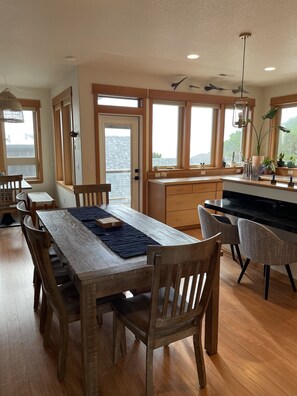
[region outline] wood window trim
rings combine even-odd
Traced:
[[[270,106],[273,107],[279,107],[292,106],[296,105],[297,107],[297,94],[290,94],[292,95],[287,95],[275,97],[270,98]],[[273,158],[277,157],[278,149],[279,134],[280,132],[276,127],[269,136],[268,145],[268,156],[272,158]],[[278,111],[276,116],[275,118],[271,120],[271,127],[275,127],[280,124],[280,112]]]
[[[35,144],[37,167],[37,178],[26,178],[27,181],[32,184],[43,183],[43,171],[42,150],[41,127],[41,114],[40,116],[41,101],[32,99],[19,99],[20,103],[25,111],[26,109],[36,111],[36,116],[33,120],[34,124],[34,128],[36,132],[36,146]]]
[[[96,183],[100,183],[100,161],[99,138],[99,118],[100,114],[128,115],[135,116],[140,116],[142,120],[142,127],[140,128],[142,132],[142,150],[141,154],[142,158],[141,168],[142,172],[142,183],[141,187],[143,200],[142,205],[144,213],[147,213],[147,175],[148,171],[147,162],[147,143],[148,139],[147,124],[147,89],[99,84],[94,83],[92,86],[94,113],[95,153],[96,175],[95,173]],[[138,98],[140,102],[140,107],[137,108],[102,105],[98,105],[97,97],[100,95],[128,98]]]
[[[192,106],[206,105],[218,105],[218,114],[216,118],[216,132],[214,137],[215,141],[215,145],[212,145],[213,155],[213,162],[214,168],[219,169],[222,167],[223,139],[224,135],[224,110],[229,106],[233,106],[235,98],[233,97],[218,95],[210,95],[193,93],[177,92],[158,90],[148,90],[149,106],[149,168],[149,172],[153,172],[152,163],[152,110],[154,102],[161,102],[163,101],[168,103],[183,102],[185,107],[184,110],[184,119],[182,135],[182,151],[181,155],[182,161],[182,169],[174,169],[174,173],[178,172],[182,173],[187,172],[196,172],[198,168],[192,167],[191,168],[189,163],[190,143],[191,111]],[[243,130],[244,136],[243,149],[244,147],[244,155],[248,158],[251,152],[251,130],[250,125]],[[253,112],[255,105],[255,99],[251,98],[250,101],[249,117],[252,118]]]
[[[35,141],[35,161],[31,158],[26,162],[35,163],[37,176],[33,178],[25,178],[31,184],[43,183],[43,168],[42,155],[41,122],[40,110],[41,106],[41,101],[36,99],[18,99],[24,110],[30,110],[35,112],[35,117],[33,117]],[[1,122],[0,129],[0,140],[1,138],[0,147],[0,170],[5,172],[5,156],[4,143],[5,145],[4,136],[4,132]],[[22,160],[16,159],[16,163],[17,162]]]
[[[72,87],[69,87],[52,99],[54,122],[54,136],[55,158],[56,182],[68,186],[72,186],[74,178],[75,179],[73,162],[74,160],[72,140],[69,132],[71,131],[73,123],[72,93]]]

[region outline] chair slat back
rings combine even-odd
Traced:
[[[22,231],[27,241],[26,229],[25,231],[24,223],[24,219],[26,215],[32,216],[31,215],[30,211],[26,208],[26,205],[24,201],[19,201],[17,204],[17,208],[16,206],[19,216],[19,220],[21,225]]]
[[[211,293],[213,282],[215,272],[219,264],[220,254],[220,233],[210,239],[188,245],[170,246],[149,246],[148,251],[148,264],[154,265],[154,269],[152,289],[150,323],[150,331],[154,331],[153,328],[171,329],[184,323],[186,327],[187,323],[203,317]]]
[[[21,183],[23,176],[21,175],[13,175],[9,176],[0,176],[0,210],[1,208],[2,207],[6,207],[12,205],[16,205],[17,203],[17,196],[22,190]]]
[[[44,293],[46,294],[47,300],[51,305],[53,309],[63,315],[67,315],[66,314],[64,303],[60,293],[59,292],[56,280],[53,271],[49,256],[48,250],[51,245],[51,240],[49,234],[45,231],[36,229],[33,223],[31,216],[26,215],[24,219],[24,225],[29,243],[31,247],[30,251],[31,251],[34,264],[37,268],[42,281],[43,289]]]
[[[111,190],[111,184],[90,184],[88,185],[74,185],[73,188],[75,196],[76,202],[76,207],[85,206],[91,206],[105,204],[109,204],[109,193]]]

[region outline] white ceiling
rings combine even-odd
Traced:
[[[241,80],[243,40],[239,39],[239,34],[243,32],[252,32],[252,37],[246,42],[245,87],[250,85],[262,87],[290,81],[297,81],[297,0],[97,0],[0,0],[0,22],[1,30],[0,53],[0,84],[4,84],[4,73],[9,85],[43,88],[49,88],[62,79],[73,68],[73,64],[98,67],[102,69],[140,73],[149,73],[168,80],[174,76],[189,76],[188,82],[203,81],[217,83],[221,85],[236,86]],[[186,58],[187,54],[195,52],[201,56],[198,60],[191,61]],[[263,69],[267,66],[276,66],[276,71],[267,73]],[[74,62],[66,61],[65,56],[74,56],[78,59]],[[228,74],[228,77],[218,77],[220,73]]]

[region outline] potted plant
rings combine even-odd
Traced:
[[[294,168],[295,166],[296,157],[294,156],[290,156],[289,160],[287,162],[287,167],[290,168]]]
[[[270,174],[275,173],[275,165],[274,160],[267,156],[266,156],[262,162],[262,163],[264,167],[264,171],[266,174]]]
[[[261,146],[265,137],[274,129],[278,129],[283,132],[288,133],[290,132],[290,130],[280,125],[272,127],[270,125],[268,129],[264,129],[264,125],[266,120],[272,120],[275,116],[277,112],[278,107],[275,107],[271,109],[264,115],[260,117],[263,119],[259,130],[257,130],[253,123],[250,119],[248,119],[248,123],[250,123],[254,132],[255,132],[256,140],[256,148],[257,156],[260,156],[261,148]]]
[[[278,167],[283,167],[285,164],[283,159],[285,154],[281,152],[278,157],[277,164]]]

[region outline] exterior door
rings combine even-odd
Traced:
[[[100,179],[102,183],[111,183],[110,203],[117,203],[124,204],[136,210],[139,210],[139,180],[140,176],[139,161],[139,118],[128,116],[115,116],[99,115],[100,173]]]

